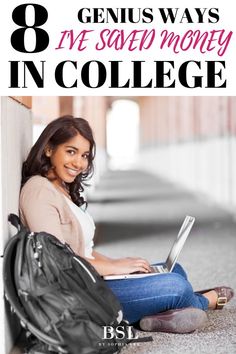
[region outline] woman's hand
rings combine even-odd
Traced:
[[[127,274],[134,273],[136,272],[147,273],[151,272],[150,265],[146,260],[140,257],[130,257],[117,259],[113,259],[103,255],[93,250],[93,255],[94,259],[86,258],[96,269],[100,275],[104,275]]]
[[[128,274],[138,272],[144,273],[148,273],[151,272],[150,264],[144,259],[143,258],[135,257],[126,257],[128,258],[114,259],[111,261],[112,265],[112,274]]]

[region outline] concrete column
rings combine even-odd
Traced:
[[[61,103],[60,101],[60,97],[56,96],[33,96],[32,99],[32,104],[33,122],[34,124],[43,125],[47,125],[50,121],[59,117],[61,113],[60,114],[60,109],[64,110],[65,106],[62,101]],[[70,114],[72,113],[68,113],[66,114]]]
[[[141,116],[141,145],[140,166],[174,182],[179,183],[193,191],[205,195],[234,212],[236,201],[236,170],[234,162],[236,158],[236,120],[235,116],[236,102],[236,97],[170,97],[141,97],[139,100]]]
[[[97,149],[95,164],[95,173],[92,182],[94,185],[98,182],[100,177],[104,172],[107,168],[106,138],[106,119],[107,111],[109,106],[109,102],[108,97],[100,96],[85,96],[83,97],[74,97],[74,115],[78,117],[82,117],[88,121],[94,133]]]
[[[16,230],[10,228],[7,221],[9,212],[18,214],[18,201],[20,189],[21,177],[21,171],[22,163],[26,156],[31,145],[32,133],[31,111],[25,106],[12,98],[6,97],[1,97],[0,102],[0,126],[1,130],[0,139],[0,236],[0,254],[2,255],[7,241],[13,234]],[[10,350],[18,333],[19,327],[16,327],[16,321],[10,314],[8,304],[4,302],[3,291],[2,266],[3,259],[0,258],[0,341],[0,348],[3,353],[9,353]]]
[[[60,116],[67,115],[73,115],[73,97],[71,96],[60,96],[59,98],[60,112]]]
[[[160,126],[158,123],[159,122],[158,109],[158,100],[153,99],[153,97],[147,97],[149,96],[145,97],[141,97],[138,99],[138,103],[140,107],[140,142],[141,148],[146,148],[151,147],[151,146],[156,144],[157,142],[158,133]]]

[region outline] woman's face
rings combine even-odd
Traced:
[[[65,143],[61,144],[54,148],[49,147],[46,151],[46,155],[50,158],[52,169],[49,174],[51,178],[53,177],[57,179],[53,182],[61,185],[63,181],[67,183],[72,183],[76,177],[87,169],[88,165],[88,160],[90,152],[90,142],[78,133],[76,136],[70,139]]]

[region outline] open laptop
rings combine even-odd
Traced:
[[[195,219],[193,216],[189,216],[187,215],[184,220],[178,233],[177,237],[174,242],[167,258],[164,264],[160,265],[151,265],[152,272],[148,273],[135,273],[116,275],[112,275],[102,276],[106,280],[112,280],[127,279],[138,278],[143,277],[172,272],[175,265],[178,257],[193,226]]]

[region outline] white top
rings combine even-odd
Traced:
[[[69,206],[76,217],[77,218],[82,230],[84,239],[85,251],[85,257],[93,259],[92,253],[94,244],[93,240],[95,231],[95,225],[93,219],[89,213],[85,210],[82,209],[82,207],[79,207],[74,203],[67,197],[65,195],[65,198]]]

